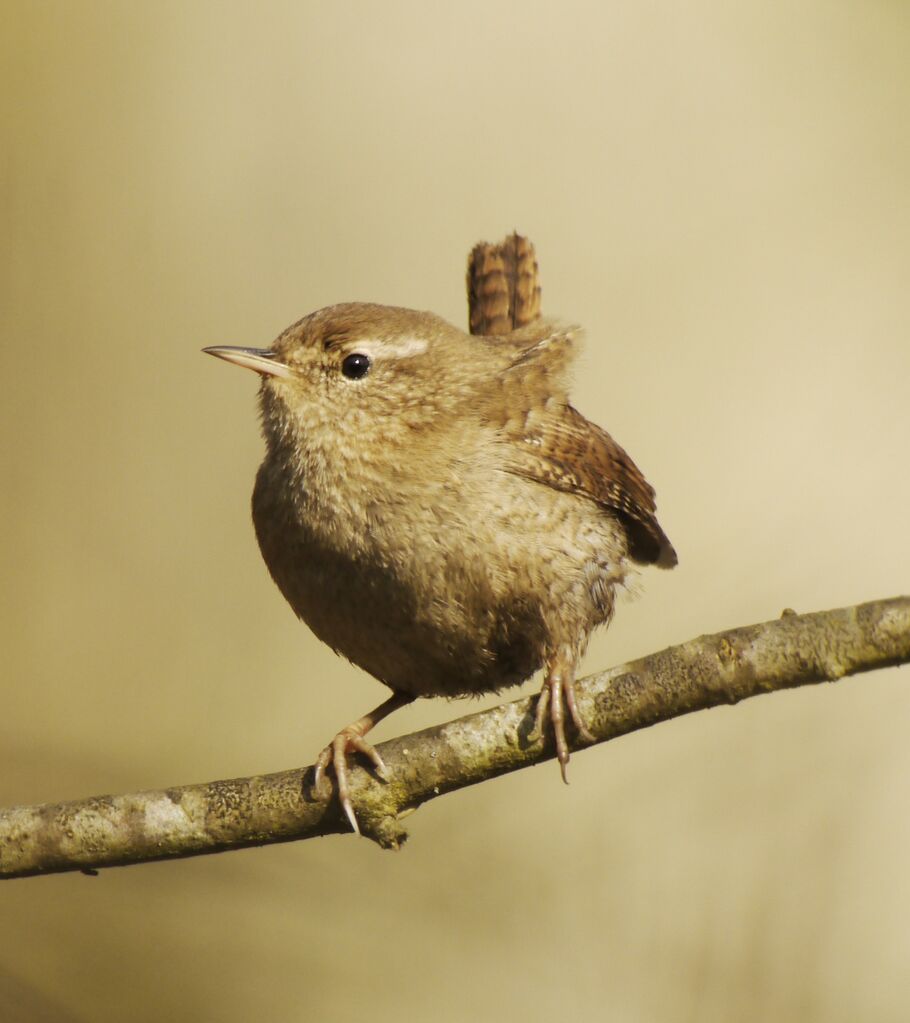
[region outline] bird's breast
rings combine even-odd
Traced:
[[[272,577],[295,612],[320,639],[391,687],[420,695],[457,695],[494,690],[522,681],[539,668],[553,643],[576,642],[612,610],[612,591],[608,581],[615,568],[598,550],[606,538],[595,514],[572,496],[550,492],[557,502],[541,508],[535,484],[484,466],[452,463],[446,472],[419,486],[403,472],[400,484],[360,486],[349,480],[330,487],[289,486],[280,469],[265,462],[259,472],[252,502],[259,545]]]

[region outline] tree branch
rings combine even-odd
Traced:
[[[826,681],[910,661],[910,597],[899,597],[831,611],[802,615],[788,611],[778,620],[698,638],[582,680],[577,693],[579,707],[598,743],[692,712],[777,690]],[[311,792],[312,767],[263,776],[0,811],[0,877],[8,878],[190,856],[350,831],[334,799],[319,799]],[[535,697],[506,704],[382,744],[379,748],[392,780],[381,784],[363,768],[351,769],[353,795],[362,831],[383,846],[397,848],[406,837],[400,819],[434,797],[553,758],[552,740],[530,742]]]

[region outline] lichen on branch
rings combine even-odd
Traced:
[[[312,767],[273,774],[121,795],[0,810],[0,879],[77,870],[91,872],[104,867],[205,854],[350,831],[335,799],[316,796],[312,789]],[[579,681],[578,705],[598,743],[686,714],[773,691],[826,681],[910,662],[910,597],[898,597],[830,611],[800,615],[787,611],[777,620],[700,637]],[[364,768],[353,769],[350,776],[361,830],[384,847],[398,848],[405,837],[401,818],[432,798],[553,758],[552,738],[532,736],[534,697],[517,700],[379,745],[391,779],[383,784]]]

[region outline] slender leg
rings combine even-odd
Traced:
[[[542,737],[548,710],[554,734],[558,760],[563,781],[568,785],[567,768],[570,757],[565,731],[565,711],[567,707],[571,719],[580,737],[586,741],[591,742],[596,741],[582,719],[577,707],[575,695],[574,659],[564,656],[547,660],[545,680],[537,703],[534,731]]]
[[[392,696],[372,711],[341,730],[320,754],[316,762],[315,787],[318,792],[324,788],[326,768],[331,764],[335,774],[339,800],[343,809],[355,832],[360,833],[351,802],[347,776],[347,752],[358,752],[366,756],[374,766],[377,774],[382,780],[387,780],[387,769],[375,747],[364,739],[364,735],[389,714],[413,701],[414,695],[396,691]]]

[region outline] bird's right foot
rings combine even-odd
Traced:
[[[570,754],[565,728],[566,710],[580,737],[587,742],[596,742],[595,736],[587,728],[576,705],[574,670],[557,663],[548,666],[547,673],[537,703],[534,729],[533,733],[543,739],[545,723],[548,716],[553,730],[557,756],[563,781],[568,785],[567,770]]]

